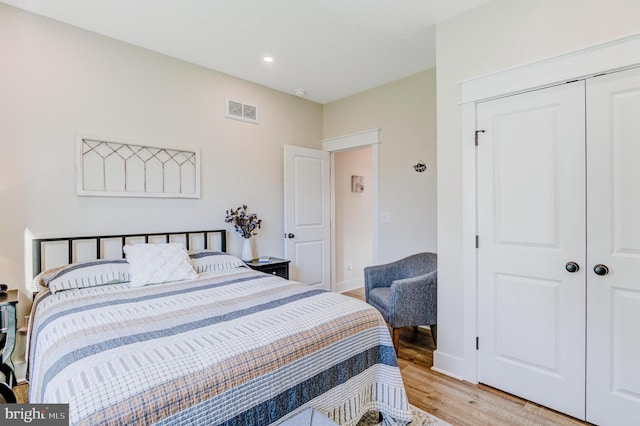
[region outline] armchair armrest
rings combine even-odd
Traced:
[[[366,302],[369,302],[369,291],[374,288],[381,287],[390,287],[395,276],[397,276],[397,271],[398,267],[395,261],[391,263],[365,267],[364,272],[365,290]]]
[[[437,323],[437,270],[416,277],[397,280],[392,282],[391,287],[389,321],[390,325],[395,328],[410,326],[417,324],[429,325]]]

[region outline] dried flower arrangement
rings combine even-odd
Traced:
[[[243,238],[247,239],[258,232],[254,232],[256,228],[260,229],[261,227],[262,220],[258,218],[256,213],[247,213],[247,205],[243,205],[234,210],[234,209],[227,210],[225,220],[226,223],[232,223],[238,233],[242,235]]]

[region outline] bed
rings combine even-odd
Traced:
[[[226,231],[205,231],[45,239],[34,240],[34,283],[39,287],[29,321],[28,346],[29,403],[69,403],[71,425],[152,424],[263,425],[283,423],[305,410],[315,409],[340,425],[355,425],[367,411],[379,411],[385,425],[406,425],[412,417],[388,329],[379,313],[364,302],[249,269],[238,258],[226,254]],[[163,283],[146,275],[160,273],[164,261],[177,263],[184,270]]]

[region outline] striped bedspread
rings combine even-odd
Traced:
[[[388,330],[379,313],[363,302],[337,294],[323,291],[245,268],[239,268],[201,276],[194,280],[132,288],[125,283],[52,293],[46,291],[38,294],[32,315],[29,342],[29,403],[70,403],[70,424],[89,425],[135,424],[252,425],[277,424],[308,408],[315,408],[341,425],[355,425],[363,414],[371,409],[381,411],[386,425],[403,425],[411,420],[411,414]]]

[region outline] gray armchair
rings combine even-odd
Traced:
[[[391,263],[367,267],[364,270],[366,302],[380,311],[385,320],[393,330],[393,343],[396,353],[398,352],[399,334],[399,329],[403,327],[429,325],[435,344],[437,337],[437,254],[424,252],[412,255]]]

